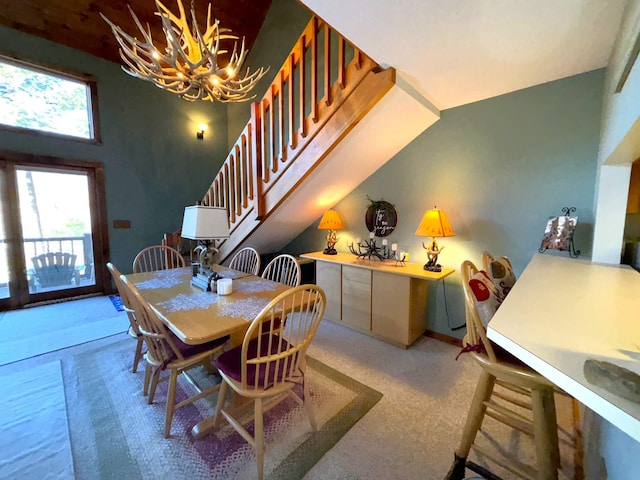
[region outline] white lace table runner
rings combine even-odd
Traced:
[[[211,305],[218,302],[219,297],[217,294],[213,294],[209,292],[197,292],[199,293],[185,294],[180,294],[173,298],[167,301],[158,303],[158,305],[164,308],[168,314],[170,313],[182,310],[206,309]]]
[[[270,298],[250,297],[249,298],[238,300],[230,304],[225,306],[220,309],[220,316],[227,316],[237,318],[242,317],[248,320],[253,320],[269,302]]]
[[[258,293],[270,291],[274,291],[278,287],[278,283],[264,279],[259,280],[242,282],[233,282],[233,290],[244,293]]]
[[[171,288],[185,281],[185,274],[183,270],[173,269],[168,270],[163,270],[155,272],[155,277],[151,279],[144,281],[135,284],[137,288],[141,290],[148,289]]]

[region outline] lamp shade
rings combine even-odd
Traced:
[[[318,229],[325,230],[340,230],[344,228],[341,220],[338,214],[335,210],[327,210],[324,214],[318,226]]]
[[[185,208],[181,233],[181,237],[196,240],[205,240],[229,238],[229,231],[228,218],[226,208],[221,207],[201,206],[189,206]]]
[[[424,215],[414,235],[430,237],[447,237],[455,235],[446,214],[443,210],[436,207],[427,211]]]

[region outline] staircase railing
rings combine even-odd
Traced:
[[[270,212],[265,212],[264,196],[277,182],[367,74],[380,68],[376,63],[315,15],[305,29],[261,100],[251,105],[251,117],[202,200],[202,204],[226,207],[229,215],[231,234],[247,218],[258,220]]]

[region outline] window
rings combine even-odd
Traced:
[[[93,111],[95,100],[95,82],[86,76],[76,75],[6,57],[0,55],[0,126],[12,128],[25,129],[92,140],[97,140]]]

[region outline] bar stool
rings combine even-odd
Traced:
[[[466,460],[472,449],[511,473],[525,479],[538,480],[554,480],[558,478],[560,459],[553,384],[508,353],[490,342],[486,334],[486,325],[501,302],[503,297],[484,271],[479,271],[471,261],[464,261],[461,268],[465,298],[467,333],[463,341],[464,347],[463,352],[469,353],[482,369],[467,417],[460,443],[456,450],[453,464],[447,475],[447,480],[461,480],[465,478],[465,468],[475,469],[476,465]],[[536,455],[535,474],[533,475],[505,457],[496,455],[476,443],[476,436],[482,425],[485,415],[533,437]],[[522,409],[531,410],[531,419],[522,414]],[[496,385],[503,387],[508,393],[493,390]],[[475,473],[485,474],[484,470]]]

